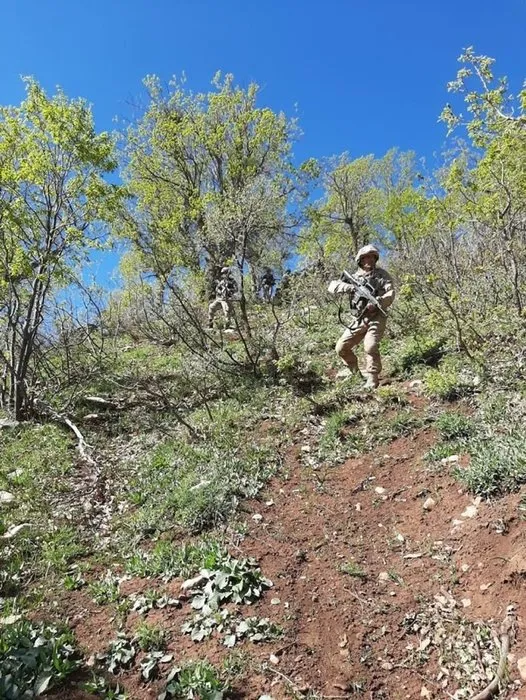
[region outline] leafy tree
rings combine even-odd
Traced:
[[[301,250],[309,257],[328,259],[339,268],[365,244],[372,241],[379,241],[386,247],[394,247],[411,239],[411,232],[408,227],[408,216],[419,198],[414,187],[416,175],[413,153],[400,153],[394,148],[379,160],[370,155],[351,160],[347,153],[323,162],[321,181],[324,193],[320,201],[310,209],[310,224],[302,233]]]
[[[292,163],[291,145],[299,134],[296,122],[267,108],[257,106],[259,87],[253,83],[246,89],[235,86],[233,76],[216,74],[211,92],[194,94],[174,78],[166,94],[156,76],[145,79],[150,101],[143,115],[128,129],[124,151],[126,165],[124,174],[132,199],[132,206],[125,216],[121,231],[143,255],[144,264],[165,284],[182,268],[197,274],[207,265],[222,265],[235,260],[243,272],[245,263],[254,268],[287,255],[290,250],[298,214],[296,206],[304,193],[304,175],[308,168],[296,169]],[[243,234],[237,224],[231,229],[229,224],[241,218]]]
[[[104,222],[116,208],[119,192],[118,187],[107,183],[102,177],[115,168],[114,147],[109,134],[96,134],[90,107],[82,100],[70,100],[60,91],[50,98],[33,79],[26,79],[26,98],[19,107],[0,107],[0,327],[2,340],[0,392],[1,404],[19,418],[27,417],[32,409],[32,391],[38,376],[38,352],[43,343],[39,335],[47,323],[50,302],[57,291],[71,284],[75,277],[75,269],[85,261],[90,250],[102,244],[105,236]]]

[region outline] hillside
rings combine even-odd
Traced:
[[[180,381],[181,351],[129,344],[119,357],[135,384],[132,392],[117,388],[87,400],[75,418],[89,446],[84,458],[75,452],[76,436],[59,422],[2,427],[1,475],[3,539],[1,654],[16,656],[42,621],[51,641],[41,648],[40,677],[51,680],[50,698],[224,697],[253,698],[473,698],[488,685],[498,665],[501,623],[509,620],[511,653],[500,698],[524,697],[518,663],[526,654],[521,622],[525,599],[524,520],[526,493],[521,485],[526,473],[523,443],[511,443],[510,421],[522,421],[525,408],[521,392],[488,387],[461,358],[446,354],[436,369],[428,368],[394,337],[385,343],[391,375],[404,357],[413,357],[410,372],[387,379],[376,392],[364,392],[358,379],[337,377],[338,363],[320,332],[322,310],[310,310],[314,365],[282,365],[279,382],[233,377],[229,385],[193,397],[194,407],[185,414],[193,434],[152,396],[159,385],[167,392]],[[35,673],[29,668],[16,681],[33,685]],[[18,697],[4,677],[3,697]],[[63,624],[72,636],[67,644],[58,631]],[[62,660],[50,665],[54,643]]]

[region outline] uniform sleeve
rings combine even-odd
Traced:
[[[384,271],[383,274],[383,293],[381,296],[377,297],[383,309],[385,310],[390,307],[393,302],[395,298],[395,290],[394,283],[392,277],[388,273]]]
[[[342,294],[349,293],[354,290],[353,285],[343,282],[339,280],[334,280],[329,283],[328,289],[329,293],[334,294]]]

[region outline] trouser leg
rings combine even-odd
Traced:
[[[335,348],[336,353],[341,357],[353,373],[358,371],[358,361],[353,349],[362,341],[368,329],[364,326],[360,326],[355,329],[346,329],[337,342]]]
[[[384,334],[386,325],[386,320],[384,315],[369,322],[364,338],[365,365],[365,369],[368,379],[367,384],[374,387],[378,385],[378,377],[382,369],[382,363],[379,348],[380,342]]]

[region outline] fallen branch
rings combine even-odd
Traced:
[[[500,657],[498,667],[494,677],[490,683],[480,692],[469,700],[489,700],[498,690],[506,670],[507,658],[509,652],[511,640],[511,635],[513,630],[515,618],[515,611],[513,606],[509,605],[506,612],[506,616],[501,624],[500,631]]]
[[[89,455],[88,450],[90,447],[79,429],[68,417],[58,413],[48,405],[38,400],[38,404],[44,412],[51,416],[56,421],[65,424],[75,435],[77,439],[77,450],[81,458],[88,464],[95,467],[97,466],[96,461]]]

